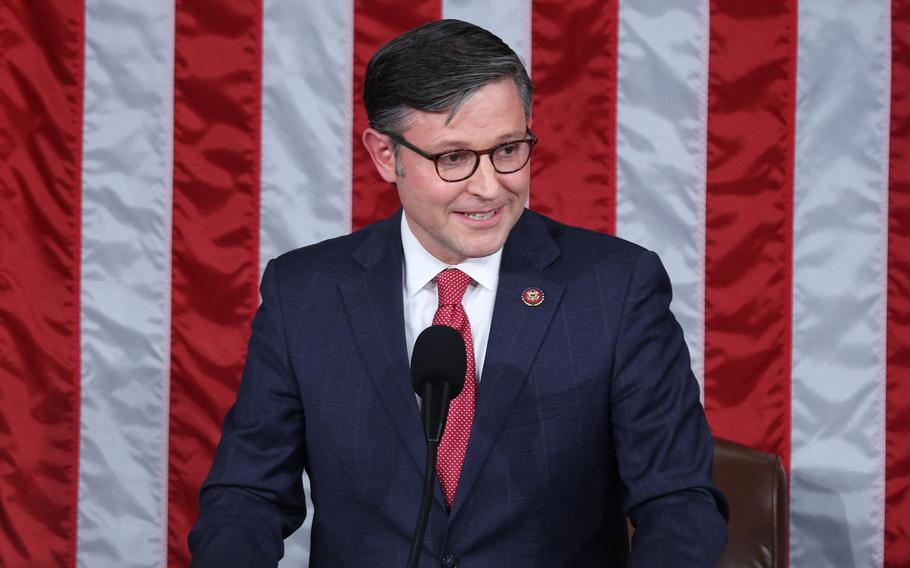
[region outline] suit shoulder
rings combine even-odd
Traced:
[[[605,263],[614,264],[618,263],[633,266],[643,254],[652,253],[644,247],[628,240],[609,234],[580,227],[565,224],[537,213],[532,213],[546,228],[549,234],[559,248],[562,255],[561,260],[570,264],[583,263],[591,265],[596,265]]]
[[[392,231],[398,230],[397,215],[368,225],[354,232],[288,251],[271,261],[280,272],[317,272],[340,277],[355,274],[361,271],[363,267],[354,259],[354,253],[364,245],[368,240],[384,236],[385,232],[392,236]]]

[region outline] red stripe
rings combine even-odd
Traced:
[[[797,23],[796,0],[770,0],[758,3],[735,0],[715,0],[711,2],[707,165],[705,341],[705,406],[714,434],[777,454],[788,464],[790,452],[790,398],[793,162],[794,146]]]
[[[67,566],[75,564],[78,474],[80,377],[80,334],[81,159],[84,11],[82,2],[45,0],[4,4],[0,9],[3,25],[0,73],[0,104],[3,128],[0,138],[0,279],[0,456],[0,566]]]
[[[408,30],[441,17],[441,0],[424,0],[417,2],[400,0],[380,2],[372,2],[365,0],[354,0],[354,37],[353,104],[354,108],[353,147],[352,228],[355,230],[391,214],[398,209],[400,205],[395,187],[383,181],[378,175],[361,141],[361,133],[369,125],[362,97],[364,76],[367,63],[378,48],[388,41]]]
[[[534,210],[571,224],[609,233],[615,232],[615,123],[618,16],[618,0],[534,0],[532,7],[532,77],[536,86],[532,128],[539,139],[532,161],[532,192],[529,202]]]
[[[175,78],[174,89],[174,161],[171,376],[169,458],[168,565],[188,566],[187,534],[197,516],[197,491],[210,466],[223,416],[234,399],[246,351],[250,320],[258,304],[259,196],[261,77],[261,3],[242,0],[177,0],[176,11]]]
[[[910,566],[910,0],[892,0],[892,65],[888,265],[886,408],[885,567]]]

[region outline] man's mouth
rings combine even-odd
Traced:
[[[495,216],[499,209],[489,211],[485,212],[462,212],[462,214],[469,219],[476,221],[486,221],[491,219]]]

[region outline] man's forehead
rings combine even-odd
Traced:
[[[455,111],[430,112],[417,110],[410,111],[404,132],[421,137],[425,144],[454,145],[476,145],[479,139],[495,143],[524,137],[527,128],[524,105],[512,80],[488,84],[473,93],[463,101]]]

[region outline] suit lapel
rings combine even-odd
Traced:
[[[393,424],[419,469],[424,470],[426,447],[414,392],[411,386],[404,327],[402,292],[402,256],[399,224],[400,213],[377,227],[353,255],[365,267],[365,271],[341,283],[341,291],[357,345],[366,363],[369,376]]]
[[[562,283],[547,277],[543,269],[559,256],[559,250],[540,219],[526,211],[511,233],[503,252],[500,276],[483,372],[477,395],[474,423],[450,517],[456,515],[482,468],[505,423],[508,412],[522,388],[561,299],[565,287]],[[544,292],[544,302],[533,307],[525,305],[521,298],[523,291],[532,286]]]

